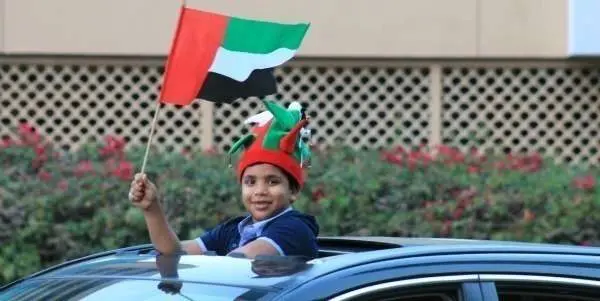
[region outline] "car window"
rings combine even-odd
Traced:
[[[600,288],[588,288],[580,286],[568,285],[562,284],[542,285],[535,283],[528,283],[526,282],[516,283],[496,282],[496,288],[499,301],[595,301],[600,300]]]
[[[442,301],[458,301],[481,300],[482,292],[481,286],[477,274],[466,274],[462,275],[450,275],[426,277],[407,278],[367,285],[363,285],[352,289],[341,292],[337,295],[330,298],[331,301],[369,301],[374,300],[397,301],[419,301],[423,300]]]
[[[357,301],[437,301],[460,301],[459,297],[460,295],[460,286],[458,285],[430,286],[423,286],[412,288],[399,288],[370,293],[350,300]]]
[[[112,300],[129,300],[150,301],[159,300],[174,301],[205,300],[256,300],[268,296],[272,292],[260,289],[195,283],[183,283],[179,281],[163,281],[103,278],[89,279],[73,279],[64,278],[60,279],[29,280],[0,292],[0,301],[77,300],[89,301]]]

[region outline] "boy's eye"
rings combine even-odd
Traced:
[[[246,177],[245,179],[244,177],[244,184],[249,185],[253,185],[255,183],[255,179],[250,177]]]
[[[279,179],[278,179],[272,178],[274,179],[269,179],[268,183],[271,185],[276,185],[280,183]]]

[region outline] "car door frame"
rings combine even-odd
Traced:
[[[306,295],[310,299],[329,299],[350,291],[383,283],[430,277],[456,275],[476,275],[476,279],[482,288],[480,300],[496,300],[498,296],[490,293],[489,275],[513,274],[530,275],[544,275],[558,277],[576,278],[585,275],[589,278],[600,280],[600,264],[596,255],[592,256],[577,254],[534,253],[530,252],[508,252],[482,253],[478,252],[454,254],[436,254],[424,256],[416,256],[406,255],[401,257],[379,260],[352,265],[353,258],[349,256],[347,265],[342,261],[338,262],[337,268],[325,274],[317,274],[314,279],[309,275],[297,285],[282,294],[284,300],[296,300]]]
[[[359,288],[342,294],[329,299],[329,301],[347,301],[357,297],[363,296],[368,294],[381,292],[389,290],[404,288],[409,288],[424,284],[431,285],[439,285],[451,283],[460,283],[461,301],[483,301],[481,287],[478,280],[479,276],[476,274],[465,274],[463,275],[433,276],[429,277],[422,277],[398,280],[380,283]]]
[[[470,283],[467,288],[469,292],[467,300],[482,300],[478,277],[479,273],[471,271],[467,266],[450,262],[429,264],[427,267],[422,265],[432,258],[418,258],[408,259],[404,258],[387,261],[374,262],[358,266],[341,269],[325,275],[321,275],[316,278],[302,280],[296,285],[279,296],[277,300],[296,300],[300,299],[313,300],[330,300],[349,292],[367,288],[376,289],[381,289],[394,286],[398,287],[403,286],[407,287],[412,284],[435,280],[440,284],[443,282],[456,281],[463,283]],[[478,289],[477,293],[473,292],[474,288]],[[413,264],[406,266],[407,261]]]
[[[568,285],[573,286],[575,285],[588,288],[592,288],[600,290],[600,280],[578,278],[574,276],[560,276],[538,275],[534,275],[515,272],[517,273],[500,273],[480,274],[480,279],[482,287],[482,292],[484,297],[484,301],[498,301],[499,298],[496,286],[496,281],[525,281],[529,283],[547,284],[556,285]]]

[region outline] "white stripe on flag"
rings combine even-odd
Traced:
[[[245,81],[254,70],[274,67],[282,64],[294,57],[294,56],[297,51],[285,48],[280,48],[270,53],[264,54],[248,53],[228,50],[222,47],[219,47],[214,60],[208,72],[215,72],[241,82]]]

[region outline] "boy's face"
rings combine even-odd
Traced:
[[[255,222],[267,219],[275,215],[290,205],[290,204],[296,197],[296,193],[293,193],[288,179],[284,173],[278,168],[270,164],[256,164],[245,169],[242,179],[242,197],[245,208],[252,216]]]

